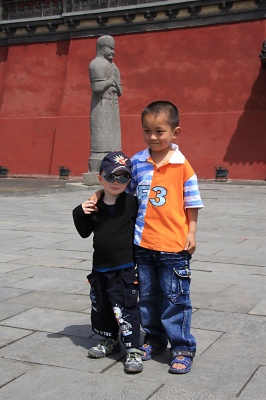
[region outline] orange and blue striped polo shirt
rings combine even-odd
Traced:
[[[179,150],[177,145],[172,144],[172,148],[176,150],[167,163],[157,168],[152,159],[148,148],[134,155],[131,160],[133,165],[132,172],[133,177],[129,187],[129,192],[137,194],[139,206],[135,228],[134,243],[142,247],[158,251],[173,252],[178,252],[184,250],[185,243],[188,230],[188,222],[185,208],[200,208],[204,207],[200,195],[197,178],[194,171],[189,163],[184,156]]]

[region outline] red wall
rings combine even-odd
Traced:
[[[232,24],[115,36],[116,48],[115,61],[121,72],[123,92],[119,102],[122,131],[122,148],[129,156],[144,148],[139,114],[147,104],[155,100],[166,99],[175,103],[180,111],[181,134],[177,141],[181,150],[191,163],[200,178],[214,178],[214,166],[221,165],[228,167],[230,179],[245,179],[264,180],[266,176],[266,69],[262,68],[258,57],[266,34],[266,24],[264,20]],[[71,176],[78,176],[87,171],[90,152],[89,114],[91,93],[88,73],[88,64],[95,56],[96,37],[55,43],[19,45],[0,48],[0,164],[9,168],[11,174],[45,174],[58,175],[58,165],[67,165],[71,170]]]

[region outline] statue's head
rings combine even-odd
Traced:
[[[114,52],[115,42],[112,36],[106,35],[105,35],[98,38],[96,46],[96,52],[97,56],[101,56],[105,58],[109,61],[112,62],[112,60],[114,56]]]

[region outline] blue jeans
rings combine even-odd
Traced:
[[[169,340],[171,347],[171,352],[174,356],[180,353],[194,356],[196,351],[196,341],[194,337],[190,332],[192,310],[192,306],[190,298],[190,281],[191,277],[190,266],[191,255],[185,251],[174,253],[155,251],[136,246],[135,247],[139,278],[139,304],[141,315],[141,325],[146,334],[144,341],[159,347],[166,347]]]

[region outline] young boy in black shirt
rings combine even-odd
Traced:
[[[102,161],[98,178],[104,189],[101,197],[95,206],[93,201],[87,200],[73,210],[73,217],[76,228],[82,238],[88,238],[92,232],[94,233],[93,244],[94,251],[92,272],[88,277],[91,287],[90,296],[92,304],[91,316],[92,328],[94,332],[104,337],[98,345],[89,349],[88,356],[95,358],[100,358],[120,351],[119,328],[121,332],[121,339],[127,350],[127,357],[123,368],[127,373],[141,372],[143,368],[139,347],[140,333],[140,326],[139,311],[137,301],[138,297],[133,246],[134,227],[137,213],[137,198],[124,192],[132,177],[131,172],[132,165],[129,158],[120,152],[109,152]]]

